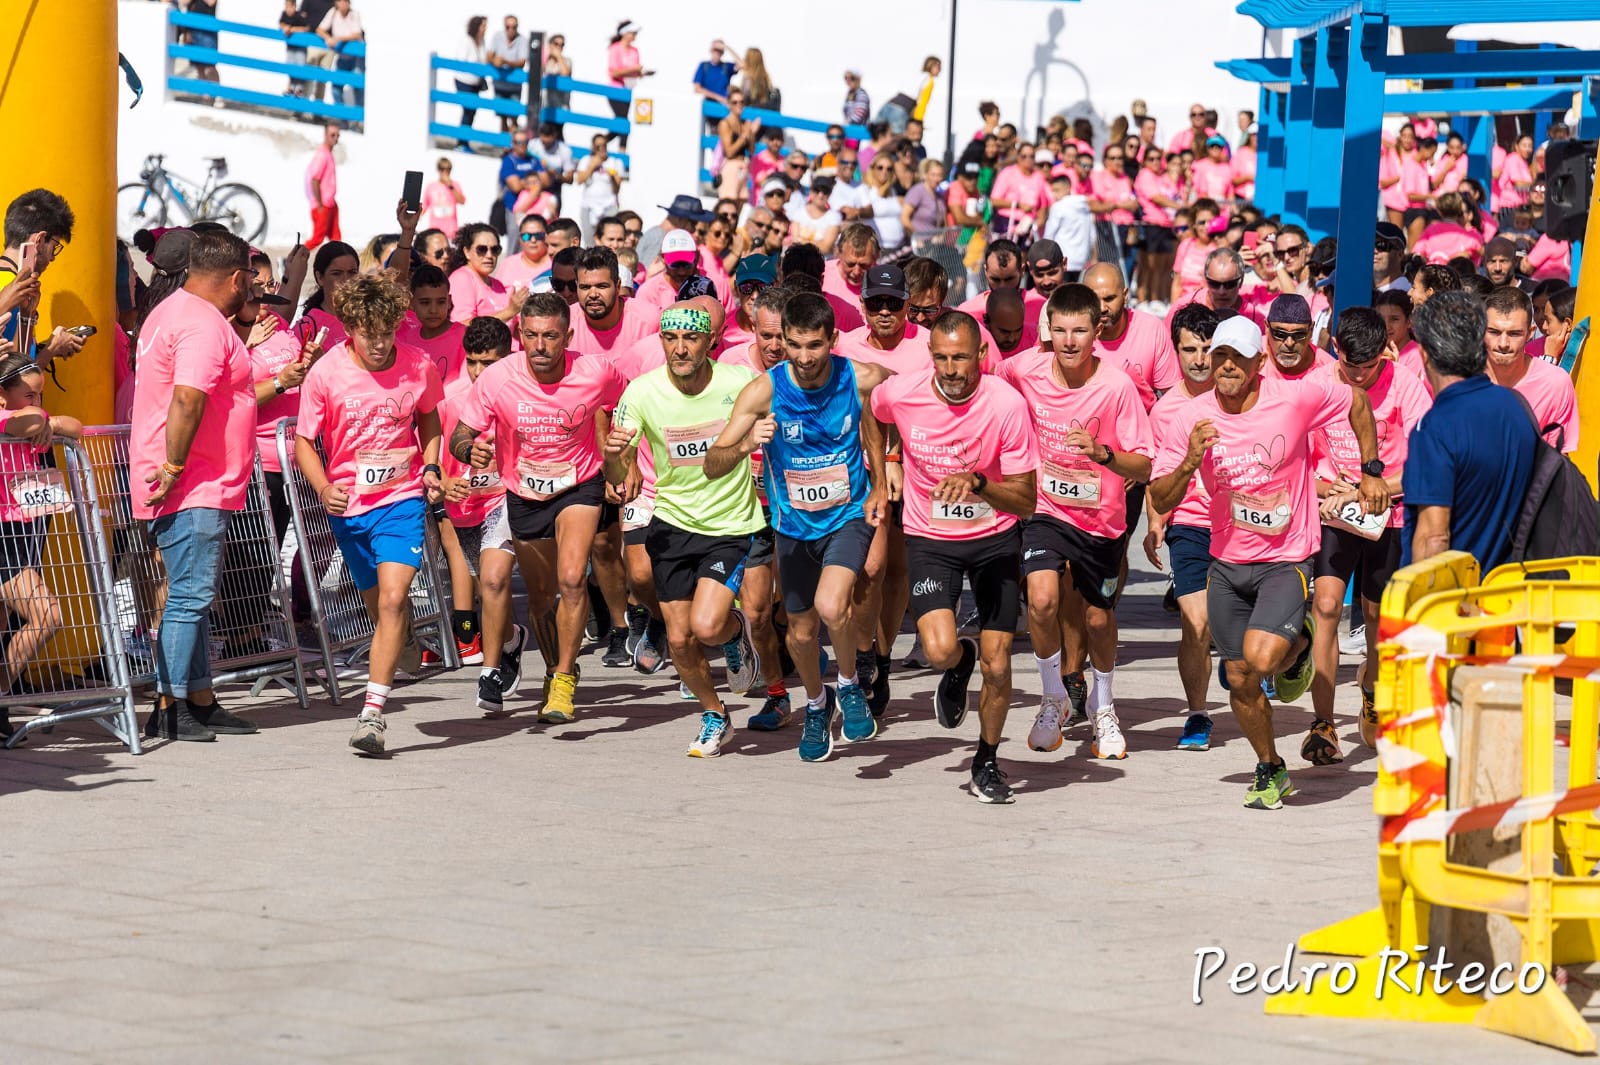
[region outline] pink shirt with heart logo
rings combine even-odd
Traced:
[[[1392,478],[1400,474],[1407,456],[1409,433],[1432,406],[1432,398],[1413,374],[1386,360],[1376,380],[1366,389],[1379,438],[1379,458],[1385,465],[1385,478]],[[1325,480],[1342,480],[1353,485],[1361,478],[1359,444],[1347,420],[1335,420],[1313,433],[1312,450],[1318,476]],[[1341,382],[1339,363],[1321,363],[1312,373],[1318,378]],[[1403,507],[1394,506],[1388,524],[1395,529],[1403,527]]]
[[[432,358],[418,349],[397,342],[392,366],[376,373],[361,366],[349,344],[340,343],[319,359],[302,383],[296,435],[309,439],[321,438],[329,481],[351,489],[346,519],[404,500],[423,497],[422,449],[417,416],[436,410],[443,397],[443,385]],[[367,472],[382,485],[378,490],[361,491],[358,482]],[[401,467],[392,478],[380,471]]]

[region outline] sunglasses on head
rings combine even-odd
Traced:
[[[553,291],[576,291],[577,287],[576,278],[565,280],[552,277],[550,283],[551,287]]]
[[[1235,278],[1227,280],[1219,280],[1208,277],[1205,280],[1208,287],[1221,290],[1230,290],[1238,288],[1242,282],[1242,278]]]
[[[906,300],[901,298],[887,295],[881,295],[868,298],[864,302],[867,311],[874,314],[883,312],[898,313],[906,306]]]

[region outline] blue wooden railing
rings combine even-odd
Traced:
[[[429,132],[433,137],[475,145],[480,144],[509,149],[511,142],[510,134],[460,124],[441,121],[438,109],[440,104],[512,118],[523,118],[529,109],[524,99],[495,97],[492,93],[492,83],[496,80],[526,88],[528,81],[527,70],[518,69],[507,74],[494,66],[453,59],[435,54],[430,61]],[[616,134],[628,134],[631,128],[628,119],[609,114],[582,113],[567,107],[545,107],[540,110],[540,121],[586,126]],[[587,95],[632,102],[632,89],[605,84],[585,82],[548,74],[541,80],[544,91]],[[483,78],[490,83],[481,95],[438,87],[440,71],[462,79]],[[573,143],[570,148],[576,159],[588,154],[588,148]],[[612,157],[628,168],[630,162],[625,154],[613,153]]]
[[[343,88],[353,88],[357,100],[363,99],[365,42],[348,42],[332,49],[314,33],[298,33],[287,37],[275,26],[259,26],[174,10],[169,13],[169,30],[167,82],[168,91],[302,117],[307,116],[323,121],[358,123],[364,119],[364,106],[343,104]],[[224,40],[214,49],[178,42],[182,29],[269,40],[290,47],[336,51],[356,64],[354,70],[329,70],[303,62],[277,61],[223,51]],[[281,91],[258,91],[193,77],[176,76],[173,61],[179,58],[200,65],[251,70],[279,74],[295,81],[333,86],[334,103],[291,96]]]
[[[854,139],[864,143],[870,139],[866,126],[831,121],[808,119],[761,109],[746,107],[743,113],[747,119],[759,121],[763,126],[773,127],[791,131],[802,131],[824,133],[832,126],[839,125],[843,127],[846,139]],[[728,115],[729,109],[722,103],[705,99],[702,108],[703,119],[713,123]],[[715,132],[702,135],[702,147],[705,152],[714,150],[720,140]],[[712,183],[714,178],[709,169],[702,166],[700,178],[703,183]]]

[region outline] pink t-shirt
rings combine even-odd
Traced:
[[[1542,359],[1532,359],[1524,376],[1514,387],[1527,401],[1541,430],[1548,426],[1559,425],[1563,431],[1561,450],[1568,453],[1577,451],[1579,434],[1579,419],[1574,386],[1571,377],[1556,365]],[[1555,433],[1546,436],[1550,443],[1555,444]]]
[[[533,378],[526,357],[505,358],[483,370],[460,411],[460,420],[481,432],[494,434],[498,473],[507,491],[525,499],[543,502],[595,476],[603,465],[595,425],[596,413],[614,409],[627,382],[609,358],[584,358],[569,350],[567,371],[560,381],[548,385]]]
[[[51,492],[44,482],[61,476],[53,470],[41,475],[43,449],[18,439],[0,436],[0,521],[9,522],[35,521],[71,509],[71,504],[62,492]],[[13,412],[0,407],[0,431],[8,423]]]
[[[1241,147],[1236,151],[1232,161],[1231,170],[1233,181],[1238,182],[1240,178],[1247,179],[1241,184],[1235,184],[1233,195],[1244,200],[1253,200],[1255,191],[1255,179],[1257,164],[1257,150],[1249,147]]]
[[[1136,386],[1144,409],[1148,412],[1155,405],[1157,392],[1171,389],[1179,383],[1181,377],[1177,357],[1170,340],[1170,332],[1165,328],[1161,319],[1140,310],[1127,310],[1128,323],[1121,337],[1114,341],[1101,339],[1096,342],[1096,354],[1117,364],[1133,381]]]
[[[231,325],[212,304],[182,289],[161,302],[140,329],[130,442],[129,475],[133,516],[147,521],[193,507],[237,511],[244,507],[255,456],[256,407],[250,355]],[[167,459],[166,438],[168,411],[176,385],[204,392],[205,405],[181,474],[165,499],[152,508],[145,503],[150,491],[147,481]]]
[[[1091,198],[1107,202],[1121,202],[1133,198],[1133,182],[1126,174],[1114,175],[1104,169],[1097,169],[1091,175]],[[1120,207],[1095,216],[1119,225],[1131,225],[1136,221],[1132,211]]]
[[[1187,435],[1178,436],[1185,409],[1199,396],[1189,394],[1187,382],[1183,382],[1164,394],[1150,411],[1149,416],[1153,442],[1156,453],[1175,450],[1180,457],[1186,452],[1188,444]],[[1210,522],[1210,494],[1202,477],[1198,475],[1192,478],[1182,500],[1169,516],[1170,523],[1209,530]]]
[[[1153,466],[1153,478],[1168,475],[1183,462],[1192,426],[1208,418],[1219,437],[1200,464],[1199,475],[1211,497],[1209,520],[1212,557],[1227,563],[1302,562],[1320,550],[1321,534],[1309,446],[1312,432],[1349,414],[1352,390],[1322,376],[1290,383],[1262,376],[1255,405],[1238,415],[1223,411],[1212,391],[1188,403],[1164,436]]]
[[[502,259],[492,275],[508,289],[519,287],[528,287],[532,279],[551,270],[552,260],[547,254],[531,263],[520,253]]]
[[[653,309],[632,299],[625,299],[622,304],[622,312],[617,324],[609,330],[596,330],[579,306],[571,307],[573,336],[570,346],[572,350],[580,354],[614,354],[622,352],[644,337],[652,337],[659,333],[659,309]]]
[[[1037,439],[1040,463],[1036,484],[1036,513],[1049,515],[1094,536],[1109,540],[1121,537],[1127,528],[1126,481],[1066,444],[1066,434],[1073,429],[1085,429],[1094,440],[1119,452],[1153,457],[1154,450],[1146,411],[1133,380],[1112,362],[1100,360],[1090,378],[1081,387],[1069,388],[1058,379],[1053,352],[1035,351],[1008,360],[997,375],[1011,385],[1025,398]]]
[[[861,298],[860,285],[852,287],[842,275],[839,259],[830,259],[826,264],[823,272],[822,281],[823,293],[835,296],[844,301],[851,307],[858,308]],[[843,332],[844,326],[836,323],[837,327]]]
[[[132,341],[121,327],[113,330],[114,357],[116,361],[114,408],[114,423],[119,425],[128,424],[131,418],[134,389],[134,377],[130,364],[132,353]]]
[[[1180,241],[1174,254],[1173,273],[1179,277],[1180,283],[1179,301],[1184,301],[1191,296],[1205,291],[1204,271],[1206,260],[1211,251],[1215,250],[1216,244],[1202,246],[1192,238],[1185,238]]]
[[[1432,195],[1431,179],[1426,164],[1411,154],[1402,156],[1400,164],[1401,178],[1399,186],[1407,197],[1406,209],[1422,207],[1426,205],[1413,197],[1428,197]]]
[[[427,218],[427,226],[440,230],[447,238],[454,241],[459,224],[457,216],[457,202],[453,189],[440,181],[430,182],[423,190],[421,201],[423,212]]]
[[[1188,296],[1171,305],[1164,320],[1164,328],[1170,338],[1172,323],[1178,310],[1191,303],[1214,309],[1210,289],[1203,286],[1199,291]],[[1267,298],[1258,303],[1252,304],[1242,297],[1240,306],[1235,313],[1250,319],[1264,332],[1266,331],[1265,309],[1275,297],[1269,294]]]
[[[1528,192],[1517,189],[1517,185],[1531,185],[1533,180],[1529,163],[1515,152],[1507,154],[1499,179],[1495,183],[1494,205],[1496,209],[1521,207],[1528,202]]]
[[[1408,453],[1408,437],[1414,426],[1431,407],[1432,399],[1414,375],[1393,364],[1385,363],[1377,379],[1367,390],[1379,441],[1379,458],[1385,465],[1385,478],[1393,478],[1401,472]],[[1361,461],[1359,443],[1348,421],[1336,419],[1313,432],[1311,449],[1317,477],[1329,481],[1342,480],[1350,484],[1359,484]],[[1341,384],[1342,379],[1337,363],[1319,365],[1315,375]],[[1392,528],[1403,527],[1403,507],[1395,506],[1391,512],[1388,525]]]
[[[344,517],[353,517],[396,502],[424,496],[422,443],[417,416],[435,410],[443,397],[443,386],[433,362],[422,350],[396,343],[393,365],[375,374],[357,364],[354,350],[343,343],[321,357],[302,383],[297,434],[310,440],[320,437],[326,457],[325,470],[330,482],[344,486],[351,492]]]
[[[1404,185],[1402,181],[1402,163],[1399,150],[1393,143],[1384,143],[1380,156],[1379,177],[1380,182],[1394,182],[1386,187],[1380,187],[1380,203],[1388,210],[1403,212],[1408,206]]]
[[[464,376],[465,356],[463,341],[466,327],[458,322],[451,322],[441,334],[431,338],[423,337],[421,322],[413,312],[408,311],[397,334],[397,341],[422,351],[432,359],[443,384],[448,388]]]
[[[841,334],[836,348],[837,353],[855,361],[879,365],[896,374],[916,375],[931,368],[928,330],[908,321],[902,339],[893,349],[885,350],[873,346],[870,341],[871,334],[870,327],[866,326]],[[998,353],[994,353],[994,359],[998,363]]]
[[[446,387],[445,395],[438,408],[441,425],[441,437],[445,444],[440,453],[440,463],[443,473],[452,479],[469,481],[469,493],[466,499],[456,503],[447,499],[443,505],[450,522],[460,529],[481,525],[495,506],[503,502],[504,490],[497,466],[479,470],[459,461],[449,451],[448,442],[460,419],[461,411],[473,386],[464,377]]]
[[[295,325],[295,331],[303,343],[309,343],[321,329],[327,329],[327,334],[322,346],[324,352],[331,349],[335,344],[344,342],[348,337],[348,333],[341,321],[329,311],[318,308],[313,308],[305,310]]]
[[[275,440],[278,420],[297,417],[300,391],[296,386],[257,407],[256,434],[257,449],[264,471],[283,472]],[[250,351],[253,382],[275,377],[282,369],[300,358],[302,346],[298,338],[288,330],[281,329]]]
[[[1031,218],[1052,203],[1048,178],[1041,170],[1036,169],[1030,174],[1023,174],[1019,167],[1014,164],[1004,168],[998,173],[990,193],[991,202],[999,201],[1014,202],[1019,206],[997,209],[997,214],[1016,222]]]
[[[1456,190],[1467,175],[1469,163],[1467,155],[1452,157],[1448,153],[1435,160],[1434,169],[1434,179],[1439,183],[1434,187],[1437,195]]]
[[[1219,134],[1216,129],[1208,127],[1205,131],[1200,145],[1194,144],[1196,134],[1193,128],[1189,127],[1176,134],[1170,142],[1167,150],[1168,154],[1183,152],[1191,149],[1198,153],[1204,153],[1204,140]]]
[[[959,406],[946,403],[937,392],[932,369],[920,374],[897,374],[877,386],[871,393],[871,411],[882,423],[897,425],[903,443],[903,525],[907,535],[940,540],[975,540],[1006,531],[1017,524],[1017,518],[976,499],[960,504],[933,503],[932,491],[943,478],[953,473],[977,471],[992,481],[1039,468],[1039,452],[1024,398],[1013,388],[993,375],[982,375],[975,393]]]
[[[1040,345],[1039,325],[1041,314],[1046,301],[1036,290],[1028,289],[1022,292],[1024,309],[1023,332],[1018,351],[1023,351],[1036,348]],[[984,331],[986,340],[991,340],[991,351],[997,350],[990,337],[984,324],[988,295],[987,291],[979,293],[960,304],[956,308],[973,317]]]
[[[1171,209],[1155,202],[1152,197],[1158,195],[1175,202],[1182,202],[1177,182],[1153,170],[1141,169],[1134,182],[1134,188],[1142,210],[1144,220],[1147,224],[1162,227],[1172,226]]]
[[[451,273],[449,281],[452,309],[451,313],[453,321],[465,323],[478,316],[495,316],[509,304],[510,290],[503,282],[492,276],[485,280],[469,266],[461,266]]]
[[[337,181],[335,161],[331,151],[325,144],[317,148],[307,169],[305,179],[306,194],[309,203],[315,207],[319,203],[313,194],[313,180],[318,182],[322,204],[336,204]]]
[[[635,76],[621,78],[609,77],[609,70],[623,70],[641,67],[640,53],[637,48],[628,45],[619,40],[609,45],[607,53],[609,84],[618,87],[635,84],[639,79]]]
[[[1232,182],[1233,172],[1231,165],[1226,161],[1218,163],[1206,158],[1198,158],[1192,165],[1192,181],[1196,196],[1210,198],[1220,202],[1232,199],[1234,195]]]
[[[1541,234],[1538,240],[1526,255],[1525,262],[1533,280],[1540,281],[1553,278],[1567,280],[1571,275],[1571,262],[1570,243],[1554,240],[1547,234]]]
[[[1483,238],[1477,231],[1449,221],[1439,221],[1430,224],[1425,228],[1412,250],[1416,254],[1423,256],[1429,263],[1444,264],[1459,256],[1468,257],[1476,266],[1481,261],[1484,244]]]
[[[1262,361],[1261,372],[1263,377],[1270,377],[1284,381],[1297,382],[1326,371],[1337,365],[1337,357],[1313,344],[1309,363],[1301,370],[1292,374],[1285,372],[1270,354]]]

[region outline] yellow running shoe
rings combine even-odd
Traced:
[[[574,675],[558,672],[551,674],[547,698],[538,715],[540,721],[547,723],[566,723],[575,720],[574,696],[577,679]]]

